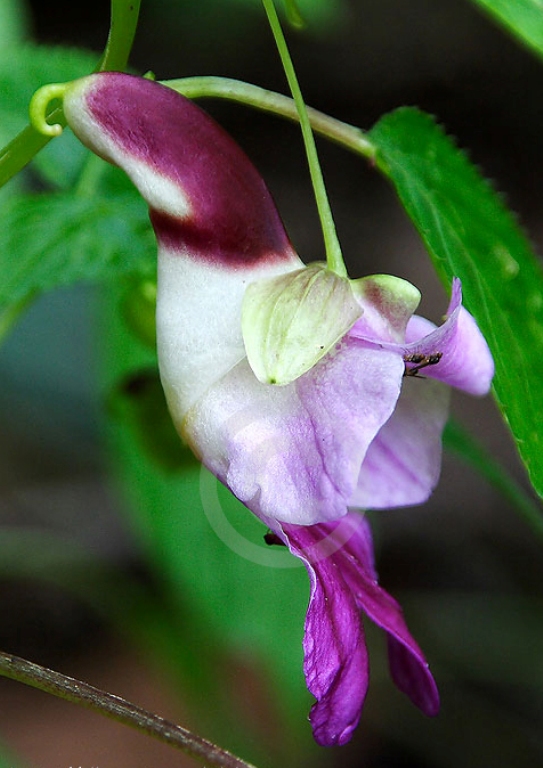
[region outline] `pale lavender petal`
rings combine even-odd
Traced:
[[[405,354],[421,353],[425,355],[430,355],[440,352],[442,356],[438,364],[425,367],[423,376],[431,377],[474,395],[483,395],[488,392],[494,373],[494,363],[486,342],[471,314],[461,305],[462,297],[460,280],[454,279],[451,299],[447,313],[447,319],[444,324],[437,328],[421,318],[414,318],[407,324]]]
[[[438,363],[424,367],[422,376],[436,379],[474,395],[485,395],[489,390],[494,372],[494,363],[487,344],[474,319],[462,305],[461,280],[454,278],[451,298],[444,323],[439,328],[429,321],[418,316],[412,316],[407,325],[405,343],[392,342],[382,336],[374,334],[359,321],[349,332],[351,336],[356,337],[383,350],[394,351],[406,358],[415,355],[431,356],[439,353],[441,357]],[[417,362],[406,360],[406,369],[412,369],[417,366]]]
[[[422,503],[427,499],[438,482],[441,466],[442,444],[442,434],[448,415],[450,395],[449,389],[440,382],[418,377],[405,377],[402,391],[393,415],[380,431],[369,448],[361,467],[357,485],[348,506],[366,509],[404,506]]]
[[[207,467],[218,477],[257,515],[293,524],[308,525],[340,518],[347,513],[347,504],[354,490],[366,451],[383,425],[393,412],[402,384],[403,361],[397,354],[366,347],[349,339],[345,340],[308,372],[289,385],[281,387],[259,383],[244,359],[209,389],[189,411],[183,425],[185,439]]]

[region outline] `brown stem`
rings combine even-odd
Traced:
[[[0,651],[0,675],[13,679],[74,703],[78,704],[133,728],[182,751],[214,768],[255,768],[252,765],[203,738],[192,733],[181,726],[168,721],[137,706],[115,695],[105,692],[86,683],[67,676],[16,656]]]

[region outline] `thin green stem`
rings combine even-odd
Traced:
[[[324,238],[327,262],[330,269],[342,276],[347,276],[347,274],[340,247],[321,169],[311,126],[294,68],[273,0],[262,0],[293,98],[298,112],[310,173]]]
[[[140,0],[111,0],[111,17],[109,34],[104,53],[96,69],[100,71],[115,69],[120,70],[125,69],[130,53],[137,26]],[[0,152],[0,187],[6,183],[29,163],[37,153],[47,145],[51,138],[40,133],[30,125],[25,128],[7,145]],[[49,110],[46,116],[47,123],[58,124],[63,127],[67,124],[61,108],[54,107]]]
[[[0,187],[5,184],[28,164],[39,151],[47,145],[51,137],[45,136],[29,125],[22,130],[11,142],[0,150]],[[47,113],[47,121],[57,124],[63,124],[63,114],[58,108]]]
[[[125,70],[133,44],[137,28],[141,0],[112,0],[111,7],[110,27],[105,49],[98,67],[99,71]]]
[[[258,86],[234,79],[212,76],[198,76],[161,82],[190,99],[207,98],[221,98],[288,119],[294,122],[300,122],[300,118],[293,98]],[[361,129],[331,117],[311,107],[306,108],[311,128],[318,134],[349,150],[361,155],[374,162],[376,157],[376,149]]]
[[[179,725],[172,723],[121,698],[96,688],[86,683],[51,670],[11,654],[0,652],[0,675],[20,682],[61,698],[67,701],[78,704],[109,718],[119,722],[180,750],[214,768],[255,768],[252,765],[201,737],[196,735]]]

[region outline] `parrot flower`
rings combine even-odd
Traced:
[[[388,634],[391,675],[398,686],[428,715],[438,712],[438,692],[421,651],[409,633],[398,605],[376,582],[369,525],[358,509],[414,505],[427,499],[438,480],[441,460],[441,438],[448,411],[450,385],[480,396],[489,390],[494,363],[474,319],[462,306],[460,281],[455,280],[445,322],[439,328],[414,314],[420,298],[418,290],[402,279],[383,275],[349,281],[318,264],[306,266],[294,251],[263,179],[235,142],[201,109],[171,89],[152,81],[118,73],[100,73],[69,84],[64,97],[64,113],[73,132],[96,154],[125,170],[148,204],[158,244],[157,345],[161,378],[175,427],[205,465],[307,566],[311,589],[304,639],[304,666],[308,687],[317,699],[310,716],[316,740],[322,745],[345,744],[359,720],[370,676],[360,610]]]

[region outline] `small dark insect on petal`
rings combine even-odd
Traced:
[[[274,533],[272,531],[268,531],[264,536],[264,540],[266,544],[270,545],[286,546],[284,542]]]
[[[421,369],[439,363],[443,355],[443,352],[436,352],[429,355],[425,355],[422,353],[415,353],[403,356],[404,362],[414,364],[412,368],[405,367],[404,376],[416,376]]]

